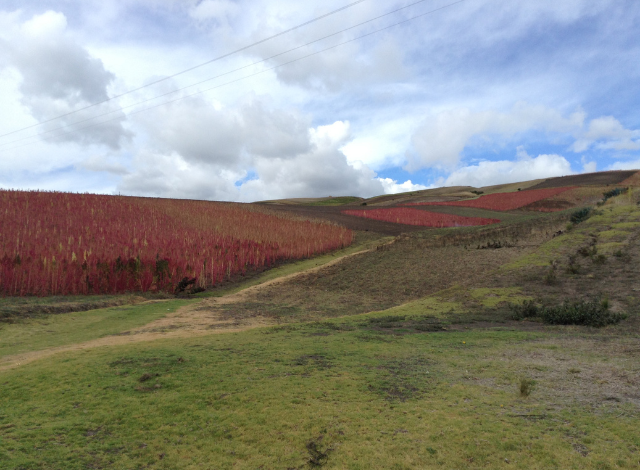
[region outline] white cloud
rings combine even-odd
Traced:
[[[599,149],[626,150],[640,150],[640,130],[633,130],[627,129],[616,119],[612,116],[605,116],[590,121],[588,130],[575,142],[572,148],[576,152],[580,153],[585,151],[595,144]]]
[[[108,98],[107,89],[116,76],[106,70],[100,60],[91,56],[85,48],[75,42],[66,32],[67,20],[63,13],[47,11],[20,24],[18,15],[13,16],[14,23],[0,33],[0,45],[5,49],[6,65],[17,70],[21,78],[19,86],[20,102],[35,119],[42,122],[58,116],[65,115],[76,109]],[[44,139],[55,142],[76,142],[84,144],[104,144],[116,150],[124,142],[131,138],[131,133],[123,128],[124,115],[115,103],[106,103],[91,109],[65,117],[43,127],[40,131],[62,130],[45,134]],[[92,116],[116,110],[108,122],[93,126],[80,132],[70,132],[69,125]]]
[[[122,192],[132,194],[148,194],[176,197],[248,201],[275,198],[338,195],[376,195],[383,191],[383,185],[375,179],[375,172],[363,165],[350,165],[340,148],[351,138],[349,122],[337,121],[330,125],[311,127],[309,118],[294,110],[276,109],[267,105],[262,99],[254,98],[233,109],[201,99],[183,100],[160,110],[152,116],[141,115],[137,120],[147,132],[146,139],[154,150],[141,152],[135,157],[132,171],[124,177],[118,189]]]
[[[607,168],[607,170],[640,170],[640,159],[636,160],[628,161],[619,161],[614,163]]]
[[[414,184],[409,180],[399,184],[397,181],[390,178],[377,178],[377,180],[381,182],[384,189],[384,194],[393,194],[413,191],[417,191],[427,189],[427,186],[419,184]]]
[[[524,149],[519,148],[517,161],[487,161],[455,170],[445,179],[444,186],[470,186],[479,187],[538,179],[573,174],[570,164],[565,158],[559,155],[540,155],[536,157],[529,156]]]
[[[541,105],[535,106],[520,101],[510,112],[484,111],[474,112],[466,108],[444,111],[428,118],[413,134],[412,142],[415,152],[407,152],[407,170],[412,171],[427,167],[453,168],[459,163],[462,152],[473,137],[496,134],[504,139],[519,133],[534,130],[540,130],[557,133],[573,133],[580,129],[584,120],[584,113],[579,111],[566,118],[558,111]]]
[[[587,161],[587,158],[583,156],[581,160],[583,165],[583,173],[593,173],[597,171],[597,162],[595,161]]]

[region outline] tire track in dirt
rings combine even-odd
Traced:
[[[179,308],[176,312],[135,329],[117,334],[81,343],[72,344],[19,354],[7,356],[0,358],[0,372],[10,369],[61,353],[86,350],[99,347],[118,346],[163,339],[186,338],[225,333],[241,332],[250,329],[273,325],[277,323],[260,318],[254,318],[240,323],[223,319],[212,310],[219,306],[242,301],[259,291],[288,281],[294,278],[314,273],[339,263],[346,259],[378,249],[374,247],[339,257],[327,263],[302,271],[276,278],[224,297],[205,299],[198,303]],[[385,244],[386,246],[394,243],[395,239]]]

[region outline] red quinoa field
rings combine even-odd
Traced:
[[[383,209],[361,210],[346,210],[342,211],[343,214],[383,221],[402,224],[432,227],[448,227],[469,226],[486,225],[500,222],[496,219],[458,216],[457,215],[429,212],[417,209],[407,208],[381,208]]]
[[[568,190],[573,189],[572,187],[563,187],[559,188],[555,188],[528,190],[506,193],[497,193],[485,195],[475,199],[459,201],[439,202],[410,203],[406,205],[427,205],[450,206],[457,206],[500,211],[506,211],[518,209],[528,205],[557,195]]]
[[[88,294],[157,291],[173,292],[184,277],[195,278],[198,287],[212,286],[231,276],[255,267],[268,266],[279,260],[303,258],[349,245],[352,241],[352,232],[336,225],[302,220],[287,216],[277,215],[239,204],[153,199],[83,194],[7,191],[1,190],[0,195],[0,296]]]

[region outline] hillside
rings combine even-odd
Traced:
[[[129,293],[121,296],[0,297],[0,469],[181,468],[397,468],[636,468],[638,463],[640,394],[640,179],[637,172],[608,172],[480,188],[442,188],[405,194],[324,204],[314,199],[247,205],[263,214],[298,223],[300,217],[340,224],[354,232],[352,245],[300,259],[281,260],[269,269],[249,270],[194,294]],[[434,227],[370,218],[367,213],[407,222],[442,224]]]

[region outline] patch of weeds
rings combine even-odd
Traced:
[[[580,272],[580,266],[577,262],[576,256],[571,254],[568,258],[567,272],[571,274],[579,274]]]
[[[145,373],[137,380],[142,383],[147,381],[155,377],[157,377],[160,375],[158,374],[153,374]]]
[[[478,245],[478,249],[493,249],[510,248],[515,246],[514,244],[507,241],[496,241],[492,242],[488,242],[486,245]]]
[[[423,357],[412,357],[398,360],[393,360],[383,363],[376,368],[380,374],[377,380],[369,385],[369,390],[382,395],[388,400],[393,401],[399,401],[403,402],[409,399],[420,397],[428,387],[432,385],[430,380],[433,376],[433,372],[427,369],[428,366],[434,366],[432,362]]]
[[[316,468],[324,466],[328,462],[329,455],[333,448],[323,443],[324,435],[321,435],[316,438],[309,440],[306,445],[306,448],[309,455],[308,463],[311,468]]]
[[[533,318],[539,316],[539,308],[536,303],[532,300],[526,300],[519,304],[511,304],[509,307],[512,313],[512,318],[515,320],[521,320],[527,318]]]
[[[399,322],[403,322],[406,318],[406,316],[400,315],[387,315],[389,316],[384,316],[372,318],[368,319],[368,323],[376,326],[380,328],[393,328],[398,325]]]
[[[345,323],[323,322],[315,322],[305,326],[303,335],[304,334],[308,336],[329,336],[335,333],[337,333],[356,330],[355,326]]]
[[[519,384],[519,392],[521,397],[528,397],[533,391],[536,384],[534,380],[526,378],[521,378]]]
[[[289,325],[276,326],[268,328],[266,328],[262,333],[266,334],[288,333],[297,331],[301,329],[301,325],[287,324]]]
[[[360,325],[365,328],[370,327],[377,331],[383,331],[386,333],[401,334],[439,331],[443,330],[443,324],[441,320],[428,316],[414,316],[392,315],[370,318],[365,322]]]
[[[592,262],[597,265],[602,265],[606,263],[606,256],[602,254],[598,254],[592,258]]]
[[[577,254],[581,255],[583,257],[592,257],[596,255],[598,251],[597,246],[594,244],[586,247],[582,247],[577,250]]]
[[[293,366],[307,366],[311,365],[318,369],[327,369],[332,367],[331,363],[326,356],[319,354],[314,355],[306,355],[300,356],[293,361]]]
[[[551,261],[544,277],[544,283],[548,285],[554,285],[557,281],[557,275],[556,271],[557,265],[554,261]]]

